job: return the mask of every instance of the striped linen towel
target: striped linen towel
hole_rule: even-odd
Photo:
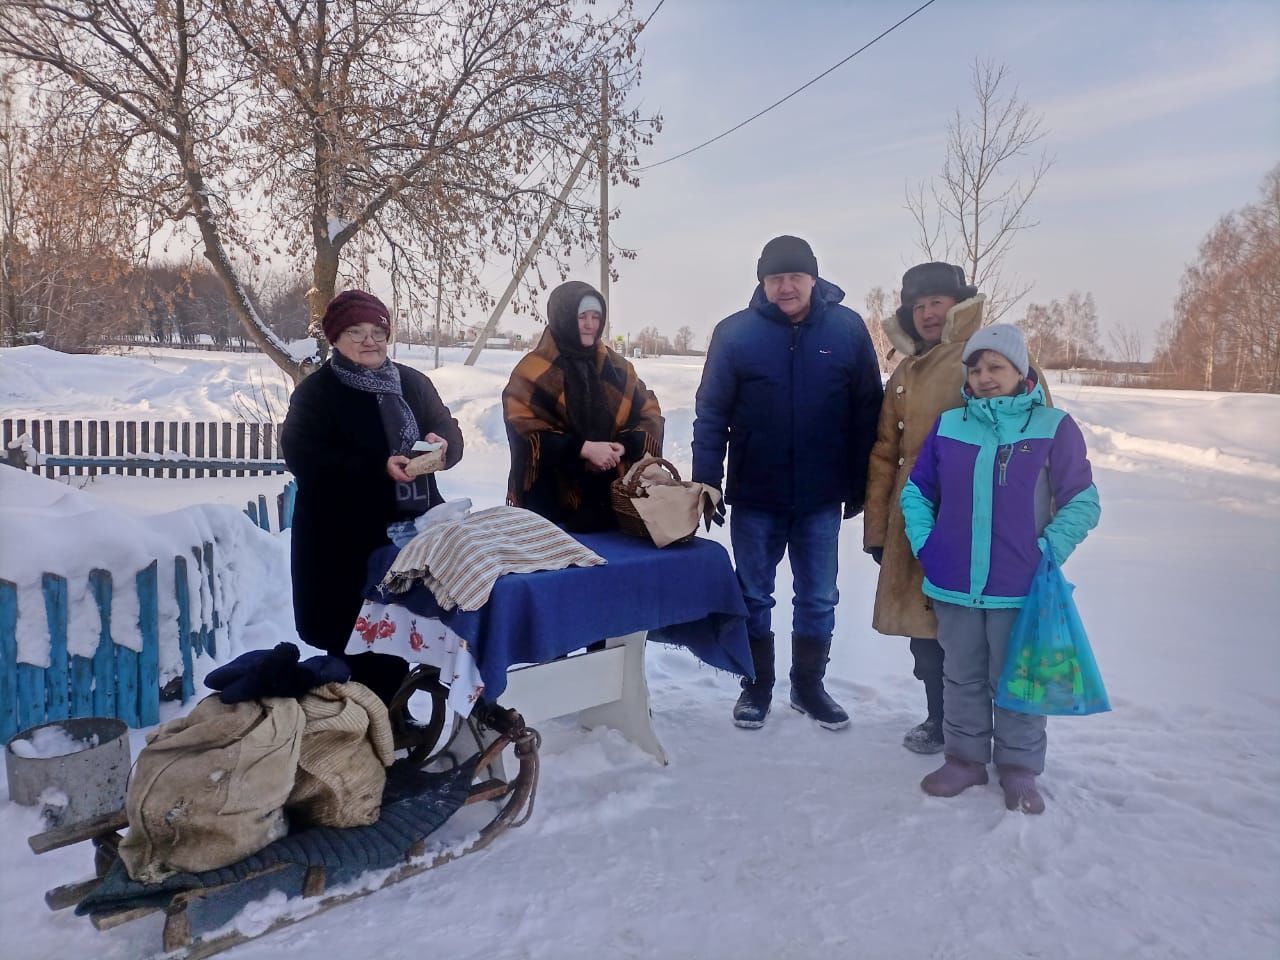
[[[443,609],[476,610],[486,603],[496,581],[502,574],[564,569],[569,566],[595,566],[607,562],[540,515],[521,508],[500,506],[467,515],[457,521],[430,526],[401,550],[380,585],[392,594],[406,592],[416,580],[423,580]]]

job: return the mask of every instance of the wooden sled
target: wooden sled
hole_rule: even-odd
[[[104,931],[153,914],[164,913],[162,951],[165,956],[185,960],[207,957],[291,925],[323,911],[374,892],[345,878],[340,889],[330,892],[325,867],[278,864],[232,883],[179,892],[164,906],[150,906],[94,913],[89,918],[96,928]],[[488,801],[499,803],[498,813],[480,830],[476,839],[465,848],[428,856],[429,836],[411,846],[402,863],[388,870],[377,890],[484,848],[508,828],[522,826],[532,813],[537,782],[539,736],[516,711],[489,706],[470,722],[473,730],[484,732],[486,743],[475,765],[475,775],[462,806]],[[39,854],[84,841],[93,843],[95,877],[51,889],[45,895],[47,906],[56,911],[77,906],[98,888],[118,857],[117,848],[128,825],[126,811],[119,810],[77,824],[67,825],[28,838],[31,849]],[[247,934],[234,929],[211,936],[205,935],[229,928],[227,923],[249,903],[277,890],[302,901],[291,912],[257,933]],[[433,749],[428,728],[408,731],[409,742],[402,742],[403,719],[398,717],[397,747],[407,748],[419,764]],[[492,777],[480,779],[485,770],[502,770],[501,755],[508,746],[514,749],[518,773],[508,781]],[[430,678],[421,674],[413,680],[429,690]],[[438,741],[443,721],[434,732]],[[408,693],[398,701],[402,708]]]

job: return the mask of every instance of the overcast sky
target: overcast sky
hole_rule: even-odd
[[[947,120],[972,102],[968,80],[975,55],[1007,64],[1020,96],[1045,117],[1045,147],[1055,160],[1030,210],[1039,225],[1019,240],[1009,266],[1034,287],[1029,299],[1043,302],[1079,289],[1096,297],[1103,328],[1121,321],[1143,329],[1149,354],[1159,325],[1170,316],[1182,269],[1218,216],[1255,200],[1263,174],[1280,161],[1280,4],[1236,1],[999,2],[940,0],[903,27],[778,109],[708,148],[644,174],[640,189],[614,189],[610,202],[623,213],[613,226],[614,243],[637,250],[638,260],[623,261],[611,294],[611,327],[625,334],[652,325],[670,336],[687,323],[701,346],[717,321],[746,304],[755,284],[754,265],[764,241],[779,233],[795,233],[813,243],[822,276],[846,290],[846,304],[860,311],[871,287],[897,288],[903,269],[920,260],[903,188],[941,168]],[[664,117],[664,130],[641,160],[647,164],[674,155],[744,119],[838,61],[916,7],[919,0],[748,2],[737,0],[667,0],[642,36],[645,75],[636,103]],[[503,287],[501,268],[489,268],[495,294]],[[503,327],[532,330],[530,322],[507,317]],[[637,14],[644,16],[657,0],[637,0]],[[599,269],[591,264],[579,276],[594,283]]]

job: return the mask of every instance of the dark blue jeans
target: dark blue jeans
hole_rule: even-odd
[[[841,504],[835,503],[816,511],[799,515],[733,506],[730,515],[730,531],[737,575],[748,612],[748,632],[751,637],[762,637],[770,633],[776,571],[785,551],[789,555],[793,578],[793,635],[830,640],[834,625],[834,610],[840,596],[836,585],[838,568],[838,540],[842,515]]]

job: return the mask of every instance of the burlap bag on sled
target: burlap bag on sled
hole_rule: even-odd
[[[224,705],[216,694],[201,701],[189,714],[160,726],[139,755],[129,783],[126,801],[129,829],[118,850],[131,879],[154,883],[176,872],[196,872],[220,868],[247,857],[288,832],[283,807],[294,784],[303,731],[303,714],[297,700],[279,697]]]
[[[352,827],[372,824],[378,819],[386,777],[385,768],[394,762],[393,736],[386,707],[377,695],[360,683],[329,683],[314,689],[300,700],[305,722],[296,780],[285,806],[290,817],[297,822],[334,827]]]

